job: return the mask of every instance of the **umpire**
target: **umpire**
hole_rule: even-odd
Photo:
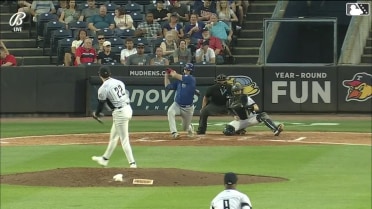
[[[208,116],[215,115],[220,115],[228,113],[226,103],[227,105],[228,98],[232,95],[231,90],[232,86],[227,83],[227,77],[223,74],[219,74],[215,80],[215,84],[207,88],[205,95],[203,98],[201,111],[200,114],[199,125],[197,133],[198,135],[202,135],[206,133]]]

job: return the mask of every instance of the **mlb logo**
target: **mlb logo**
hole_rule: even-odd
[[[351,16],[368,16],[370,13],[370,4],[368,3],[346,3],[346,15]]]

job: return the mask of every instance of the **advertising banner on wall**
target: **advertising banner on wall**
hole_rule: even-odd
[[[371,66],[344,66],[342,67],[338,67],[338,90],[338,111],[353,112],[371,112],[372,108],[372,70]]]
[[[125,82],[126,86],[127,94],[130,94],[131,105],[134,115],[165,115],[168,109],[174,100],[175,92],[172,90],[168,90],[164,88],[163,81],[164,78],[143,78],[129,79],[129,77],[116,77],[116,78]],[[87,115],[90,115],[92,111],[94,111],[98,103],[97,96],[98,88],[102,85],[98,81],[97,77],[92,77],[89,84],[87,86],[88,92],[87,107]],[[205,77],[203,78],[197,78],[197,90],[199,90],[201,94],[200,96],[194,94],[194,102],[195,108],[194,115],[198,115],[200,111],[202,102],[203,96],[207,88],[214,83],[214,77]],[[105,111],[104,114],[110,114],[110,111]]]
[[[264,67],[264,110],[270,112],[333,112],[337,110],[337,94],[338,90],[337,79],[337,74],[336,67],[298,67],[293,66],[289,67]]]

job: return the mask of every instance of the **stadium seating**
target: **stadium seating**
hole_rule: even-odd
[[[58,41],[63,39],[66,38],[73,38],[72,35],[72,31],[69,29],[60,29],[53,31],[51,38],[50,54],[49,56],[50,60],[50,64],[54,64],[52,62],[52,56],[58,53],[54,53],[57,51],[58,45]]]
[[[57,63],[55,64],[59,65],[63,64],[64,59],[64,55],[66,51],[68,51],[71,47],[72,43],[74,39],[72,38],[63,38],[65,39],[58,40],[57,55]]]
[[[52,32],[58,29],[62,29],[65,28],[65,24],[62,23],[58,21],[54,20],[53,21],[47,22],[44,27],[44,31],[43,34],[44,40],[42,46],[43,51],[42,52],[43,57],[45,54],[45,48],[46,48],[49,43],[50,45],[50,40]]]
[[[124,40],[120,38],[116,37],[112,37],[114,38],[110,38],[109,40],[111,44],[111,47],[122,46],[124,45]]]

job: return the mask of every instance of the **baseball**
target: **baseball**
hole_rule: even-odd
[[[115,174],[117,175],[113,176],[113,180],[116,181],[122,182],[123,180],[123,174]]]

